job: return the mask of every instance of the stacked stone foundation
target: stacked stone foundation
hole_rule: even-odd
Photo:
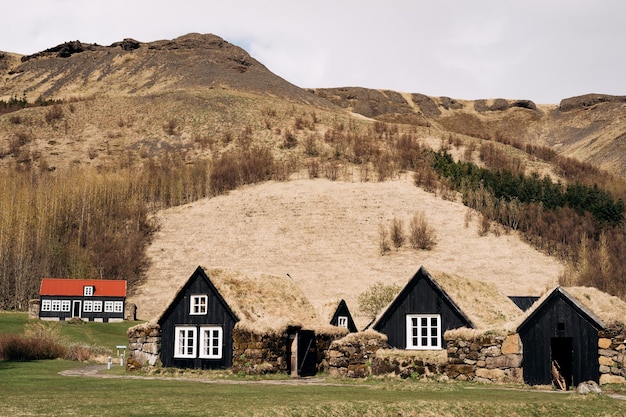
[[[599,359],[600,384],[617,383],[626,384],[626,343],[625,341],[626,331],[623,324],[618,325],[614,325],[604,330],[599,333],[598,347]]]
[[[147,366],[156,366],[161,364],[160,356],[161,342],[161,330],[159,325],[155,323],[145,323],[140,325],[135,326],[128,329],[129,345],[129,352],[127,364],[128,367]]]

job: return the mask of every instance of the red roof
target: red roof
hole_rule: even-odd
[[[45,278],[41,280],[40,295],[63,296],[84,296],[84,286],[94,286],[93,296],[103,296],[126,297],[126,291],[127,281],[123,280],[108,280],[86,279],[57,279]]]

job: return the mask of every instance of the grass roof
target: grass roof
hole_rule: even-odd
[[[602,321],[605,326],[609,326],[615,324],[624,324],[626,321],[626,302],[616,297],[603,292],[596,288],[592,287],[562,287],[565,292],[597,318]],[[516,320],[510,323],[509,328],[515,329],[525,321],[558,287],[554,287],[548,291],[534,303],[532,307]]]
[[[290,278],[266,274],[251,275],[232,270],[213,268],[204,268],[205,272],[233,311],[240,320],[238,327],[252,331],[269,333],[283,331],[288,327],[293,326],[316,330],[332,330],[320,319],[313,306],[304,295],[300,289]]]
[[[503,327],[506,323],[521,315],[521,310],[506,296],[501,293],[493,284],[476,280],[472,280],[451,274],[439,272],[434,272],[431,275],[448,294],[475,325],[477,329],[495,329]]]

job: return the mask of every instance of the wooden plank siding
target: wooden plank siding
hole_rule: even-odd
[[[162,332],[161,360],[164,366],[169,367],[204,369],[223,369],[232,367],[233,337],[233,329],[238,319],[224,300],[202,269],[198,268],[178,294],[159,320]],[[175,327],[184,325],[197,327],[199,336],[199,326],[218,326],[222,328],[223,335],[222,340],[222,357],[218,359],[199,358],[197,354],[195,358],[174,358],[175,342]],[[190,315],[190,300],[193,295],[208,295],[207,314],[203,315]]]
[[[373,324],[373,329],[388,336],[388,344],[395,348],[402,349],[407,349],[406,318],[407,314],[439,314],[441,318],[440,346],[444,347],[443,333],[447,330],[463,327],[474,328],[473,324],[448,295],[434,280],[422,266],[378,320]]]
[[[517,328],[523,345],[523,371],[525,383],[532,385],[548,385],[552,383],[551,362],[554,355],[563,354],[558,352],[552,352],[552,345],[566,338],[571,338],[571,352],[565,353],[571,357],[571,363],[560,364],[571,372],[571,380],[567,381],[568,385],[577,385],[581,382],[591,380],[599,382],[598,343],[598,332],[604,325],[582,308],[563,291],[557,289]]]
[[[125,310],[125,297],[102,297],[92,296],[86,297],[80,296],[50,296],[42,295],[40,298],[42,305],[45,300],[70,301],[70,311],[43,311],[40,307],[39,318],[44,320],[57,319],[63,321],[76,317],[84,320],[93,321],[103,320],[101,322],[118,321],[124,320]],[[102,301],[102,311],[98,312],[93,311],[89,312],[84,312],[84,301]],[[104,303],[108,301],[113,302],[121,302],[123,307],[121,312],[106,312],[104,309]],[[80,311],[79,315],[74,314],[74,301],[80,301]]]

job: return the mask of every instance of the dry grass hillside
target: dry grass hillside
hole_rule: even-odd
[[[318,310],[325,311],[325,304],[344,298],[354,314],[358,314],[357,296],[371,285],[379,281],[404,285],[423,264],[429,270],[453,273],[464,277],[493,283],[506,295],[540,295],[556,283],[563,266],[552,258],[533,249],[514,234],[497,237],[492,234],[482,237],[478,233],[477,219],[465,226],[467,208],[460,203],[443,200],[416,187],[407,174],[397,179],[383,183],[297,179],[286,182],[270,182],[233,191],[228,194],[163,211],[158,215],[160,228],[148,250],[151,264],[147,273],[147,282],[130,299],[138,305],[138,316],[144,320],[157,317],[175,291],[193,272],[198,265],[230,268],[253,274],[263,272],[280,276],[290,275]],[[403,220],[406,226],[416,211],[423,211],[429,223],[437,230],[438,242],[433,251],[421,251],[403,247],[382,257],[379,252],[378,228],[381,223],[387,225],[394,216]],[[363,328],[367,319],[360,314],[355,317],[359,326]]]
[[[0,107],[0,166],[10,191],[28,181],[36,197],[47,201],[40,185],[56,179],[68,195],[66,225],[77,224],[67,239],[92,259],[110,258],[122,248],[108,247],[104,232],[92,230],[100,245],[90,246],[82,230],[86,205],[98,216],[98,203],[86,204],[86,187],[76,188],[75,176],[93,178],[118,173],[119,191],[145,189],[132,197],[152,193],[154,200],[144,202],[161,226],[154,237],[147,231],[137,246],[124,237],[128,227],[116,231],[121,241],[139,249],[153,238],[147,250],[148,268],[131,298],[139,306],[139,318],[153,319],[198,265],[292,277],[320,313],[343,297],[356,314],[358,294],[377,281],[404,284],[420,266],[494,284],[506,295],[539,295],[556,284],[563,265],[525,243],[515,234],[478,236],[478,214],[468,224],[467,209],[460,203],[442,199],[415,186],[409,170],[427,166],[421,157],[423,148],[446,148],[457,158],[485,165],[479,155],[487,142],[520,163],[522,170],[561,179],[553,163],[507,144],[513,142],[544,146],[622,175],[626,172],[626,153],[622,148],[626,130],[626,98],[593,95],[564,99],[560,104],[538,105],[528,100],[490,99],[471,101],[411,93],[353,88],[306,90],[285,81],[241,49],[214,35],[189,34],[175,39],[144,42],[128,39],[106,46],[71,41],[27,57],[0,51],[0,104],[20,103],[15,108]],[[32,260],[33,271],[83,272],[72,263],[76,254],[37,216],[25,220],[13,217],[14,198],[5,198],[5,219],[12,219],[14,236],[21,236],[14,258]],[[437,232],[439,242],[431,252],[405,248],[380,256],[378,230],[396,217],[408,227],[409,219],[420,210]],[[67,248],[68,262],[55,269],[38,260],[40,243],[25,244],[35,223],[51,235],[50,255],[58,252],[57,244]],[[235,179],[222,189],[213,188],[216,179],[227,182],[237,163],[240,171],[264,169],[245,165],[255,154],[269,155],[272,173]],[[12,269],[0,282],[11,283],[14,275],[35,276],[24,268]],[[35,295],[36,283],[24,288],[20,303]],[[243,183],[287,179],[249,186],[218,195]],[[160,211],[164,207],[208,196],[200,201]],[[110,219],[99,221],[106,233]],[[83,208],[79,223],[75,221],[79,207]],[[5,241],[17,242],[6,232]],[[7,259],[0,266],[13,266]]]

